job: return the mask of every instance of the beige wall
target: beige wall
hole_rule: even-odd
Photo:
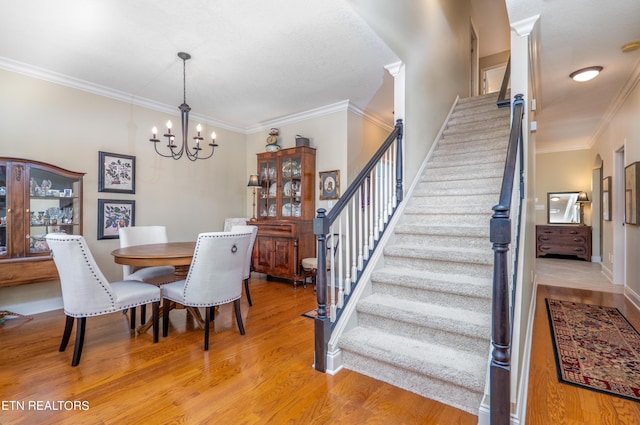
[[[118,240],[97,240],[97,198],[136,200],[135,224],[140,225],[162,224],[167,226],[170,241],[193,240],[199,232],[221,230],[225,217],[242,215],[246,210],[247,178],[244,165],[246,154],[245,135],[216,128],[219,146],[213,158],[193,163],[184,158],[179,161],[160,157],[154,153],[152,143],[148,141],[152,126],[162,127],[171,116],[67,87],[5,71],[0,71],[0,123],[3,133],[0,143],[0,155],[38,160],[75,171],[84,172],[84,235],[100,267],[109,279],[121,279],[121,267],[113,262],[110,252],[118,246]],[[136,156],[136,194],[98,193],[98,150]],[[59,284],[55,282],[0,289],[0,305],[12,305],[59,297]]]
[[[613,116],[598,138],[590,152],[592,159],[599,155],[602,159],[603,177],[612,176],[612,212],[613,220],[603,222],[602,227],[602,248],[603,266],[610,270],[614,269],[611,257],[624,257],[626,267],[622,276],[613,283],[626,284],[625,293],[633,298],[637,304],[640,300],[640,264],[638,260],[640,256],[640,226],[628,225],[621,226],[624,212],[620,208],[616,209],[615,202],[623,199],[624,184],[620,178],[624,171],[615,167],[616,150],[624,149],[624,167],[640,160],[640,122],[637,118],[640,114],[640,85],[636,85]],[[620,241],[616,240],[614,233],[616,226],[620,231]],[[618,246],[624,247],[624,253],[616,252]]]
[[[547,192],[574,192],[585,191],[591,200],[593,199],[592,192],[592,169],[593,159],[590,150],[572,151],[549,153],[541,153],[536,155],[536,168],[535,172],[536,180],[536,212],[535,221],[537,225],[547,224]],[[584,210],[585,224],[591,225],[592,221],[590,204],[586,204]]]
[[[410,185],[435,139],[457,95],[463,98],[469,96],[470,48],[470,1],[424,0],[403,3],[401,8],[395,0],[381,0],[374,2],[363,0],[350,0],[356,9],[376,32],[402,60],[406,67],[406,108],[404,117],[405,127],[405,189]]]

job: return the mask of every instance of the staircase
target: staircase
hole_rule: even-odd
[[[495,94],[465,99],[457,104],[437,145],[395,228],[392,240],[384,249],[383,266],[374,271],[371,280],[372,293],[357,303],[358,326],[345,333],[340,340],[344,367],[477,415],[484,392],[490,351],[491,329],[491,297],[493,254],[489,240],[489,222],[493,207],[498,201],[509,134],[509,108],[497,109]]]

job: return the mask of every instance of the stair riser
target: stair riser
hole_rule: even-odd
[[[492,209],[486,206],[497,203],[499,198],[499,192],[495,191],[490,195],[484,195],[481,197],[485,200],[472,199],[472,194],[467,194],[460,196],[451,195],[449,196],[428,196],[412,197],[406,207],[426,208],[431,207],[438,208],[450,206],[453,207],[462,207],[467,208],[467,212],[473,211],[475,213],[487,212],[491,213]]]
[[[460,141],[456,142],[444,139],[438,142],[438,146],[434,151],[432,157],[433,161],[441,156],[456,156],[473,155],[484,152],[501,150],[506,152],[506,146],[508,141],[508,137],[498,138],[472,141]]]
[[[507,142],[511,131],[507,129],[498,129],[489,133],[469,132],[456,132],[448,129],[443,131],[443,137],[442,141],[445,143],[467,143],[469,142],[480,143],[485,140],[503,139]]]
[[[498,148],[500,149],[493,149],[461,154],[461,153],[436,151],[432,157],[433,161],[429,168],[446,166],[461,165],[479,162],[504,162],[506,155],[506,149]]]
[[[445,236],[431,235],[411,234],[395,233],[395,241],[402,244],[424,246],[452,247],[453,248],[464,248],[491,249],[491,244],[488,238],[457,236]]]
[[[483,390],[474,391],[439,379],[422,374],[413,374],[407,375],[406,369],[343,349],[342,356],[346,368],[388,383],[398,387],[415,393],[427,398],[451,405],[472,414],[476,415],[483,395]]]
[[[457,132],[483,132],[481,133],[489,132],[495,129],[503,129],[509,125],[508,117],[503,117],[499,119],[475,120],[476,121],[458,122],[454,121],[448,123],[447,128],[449,130]]]
[[[358,321],[360,326],[376,328],[393,334],[415,339],[420,341],[438,344],[447,347],[471,353],[478,353],[487,350],[487,335],[483,338],[475,338],[472,336],[449,332],[430,327],[428,322],[423,326],[389,319],[384,317],[358,311]]]
[[[436,214],[410,214],[409,211],[405,210],[403,219],[403,223],[410,224],[437,225],[462,226],[489,226],[491,215],[489,214],[464,215]]]
[[[414,270],[422,270],[440,273],[448,273],[479,277],[484,278],[491,278],[493,274],[493,264],[481,264],[462,262],[446,261],[426,259],[400,257],[398,256],[389,256],[385,255],[385,265],[396,267],[405,267]]]
[[[417,301],[441,305],[454,305],[462,309],[486,314],[490,314],[492,306],[491,301],[491,281],[487,278],[487,285],[482,288],[485,296],[483,297],[468,296],[455,293],[432,290],[427,285],[420,287],[415,287],[405,286],[387,282],[372,280],[373,286],[374,293],[384,294],[413,301]],[[477,290],[479,288],[472,288]]]
[[[468,108],[456,110],[452,113],[449,120],[449,124],[456,123],[464,124],[465,123],[482,121],[503,119],[507,121],[507,126],[510,115],[510,111],[507,109],[500,109],[498,108],[489,110],[485,110],[482,107],[478,108]]]
[[[489,178],[502,177],[504,170],[504,162],[495,162],[493,163],[489,163],[478,166],[468,165],[470,166],[462,166],[443,168],[427,168],[423,174],[422,180],[429,181],[465,180],[463,179],[474,180],[482,178]]]
[[[388,294],[397,293],[402,295],[405,289],[410,291],[417,292],[423,291],[427,293],[451,294],[452,296],[485,299],[490,300],[492,295],[492,279],[487,279],[473,278],[451,275],[447,275],[447,280],[441,280],[422,272],[417,275],[419,276],[406,274],[406,271],[396,272],[392,271],[399,269],[383,268],[373,272],[371,280],[373,285]]]

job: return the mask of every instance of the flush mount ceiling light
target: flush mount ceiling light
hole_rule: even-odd
[[[603,67],[601,66],[592,66],[575,71],[570,74],[570,78],[571,78],[575,81],[581,82],[585,82],[590,80],[594,78],[602,71]]]
[[[623,53],[627,53],[640,49],[640,41],[634,41],[627,43],[622,46],[621,49]]]

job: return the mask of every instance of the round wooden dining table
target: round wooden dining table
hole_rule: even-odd
[[[140,245],[135,245],[117,249],[111,252],[117,264],[128,265],[136,267],[165,266],[175,266],[174,280],[180,280],[186,278],[193,256],[196,242],[169,242],[165,243]],[[201,328],[204,328],[204,323],[198,308],[186,307]],[[139,327],[138,332],[143,333],[149,329],[151,322]],[[149,282],[159,284],[169,282]]]
[[[170,242],[154,244],[137,245],[116,249],[111,253],[114,257],[115,263],[137,267],[164,266],[174,266],[176,269],[175,275],[178,280],[185,278],[193,257],[195,246],[195,242]]]

